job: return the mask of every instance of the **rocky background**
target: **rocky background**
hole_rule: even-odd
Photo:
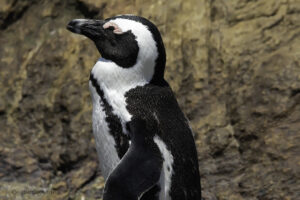
[[[153,21],[161,31],[167,51],[166,77],[173,89],[182,108],[190,120],[194,131],[198,150],[203,196],[205,200],[295,200],[300,198],[300,0],[174,0],[170,1],[154,0],[97,0],[0,0],[0,195],[0,200],[31,199],[78,199],[83,200],[100,199],[104,184],[98,166],[91,126],[91,101],[88,88],[89,73],[99,55],[92,42],[85,38],[68,32],[65,27],[69,20],[76,18],[104,18],[125,13],[141,15]]]

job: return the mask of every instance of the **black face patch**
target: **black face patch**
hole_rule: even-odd
[[[152,78],[151,83],[154,84],[159,85],[163,85],[164,83],[163,78],[164,80],[164,73],[166,60],[166,56],[164,44],[159,31],[155,25],[151,22],[143,17],[131,15],[120,15],[122,16],[111,17],[113,18],[108,18],[107,21],[119,18],[132,20],[141,23],[146,26],[147,26],[149,31],[151,32],[157,47],[158,52],[158,56],[155,62],[156,63],[154,76]]]
[[[98,50],[102,56],[102,57],[106,59],[111,60],[121,67],[128,68],[134,66],[136,62],[139,50],[139,48],[135,37],[130,30],[121,34],[117,34],[113,33],[113,29],[109,28],[104,30],[105,32],[105,37],[103,38],[95,39],[94,41],[96,45]]]
[[[114,27],[110,27],[104,28],[103,26],[109,21],[105,20],[81,19],[76,19],[68,22],[67,29],[72,32],[83,35],[94,41],[98,50],[104,59],[110,60],[114,62],[121,67],[128,68],[134,66],[136,62],[139,50],[138,44],[134,35],[131,31],[123,32],[125,33],[119,32],[115,33]]]

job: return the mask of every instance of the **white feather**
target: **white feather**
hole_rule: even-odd
[[[92,115],[93,127],[93,132],[95,140],[97,152],[100,161],[100,166],[102,174],[106,179],[113,168],[114,169],[115,167],[118,163],[120,159],[119,158],[117,152],[115,148],[115,141],[114,139],[109,132],[110,131],[107,123],[105,119],[106,115],[101,104],[102,101],[100,97],[97,93],[90,80],[89,85],[93,103],[93,111]]]
[[[161,172],[159,183],[161,190],[159,195],[159,199],[162,200],[171,200],[171,198],[169,194],[171,186],[171,180],[173,173],[173,157],[171,153],[167,148],[165,143],[163,142],[159,136],[155,136],[154,139],[154,141],[157,145],[162,155],[164,160],[163,164],[163,168]]]

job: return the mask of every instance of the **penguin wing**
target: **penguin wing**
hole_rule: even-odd
[[[141,196],[155,185],[159,180],[162,168],[163,159],[158,148],[154,143],[153,139],[148,132],[145,121],[138,119],[134,119],[128,123],[130,135],[132,140],[131,145],[129,149],[116,167],[109,176],[106,182],[103,199],[106,200],[138,200]]]

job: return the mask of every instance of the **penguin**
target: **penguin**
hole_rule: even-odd
[[[95,139],[97,152],[100,162],[101,171],[106,181],[103,196],[103,200],[201,200],[201,190],[197,151],[192,132],[187,119],[181,110],[171,88],[164,78],[164,74],[166,62],[166,54],[164,45],[159,31],[155,25],[145,18],[133,15],[120,15],[103,20],[93,19],[74,19],[68,23],[67,28],[71,32],[85,36],[93,41],[101,56],[94,66],[91,71],[89,84],[93,105],[92,119],[93,123],[93,132]]]

